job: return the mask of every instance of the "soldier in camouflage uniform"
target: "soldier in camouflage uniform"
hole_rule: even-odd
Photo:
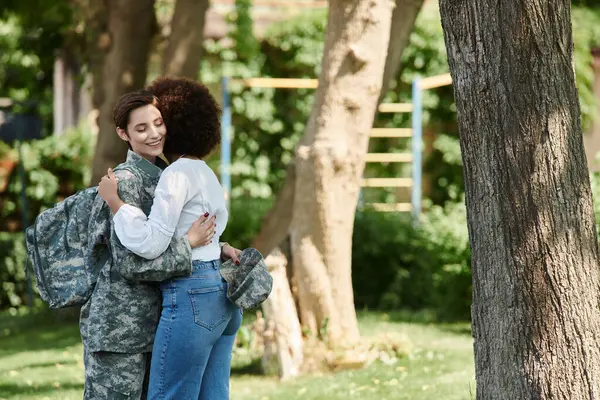
[[[150,356],[161,310],[161,294],[157,282],[191,273],[191,250],[189,237],[174,238],[166,252],[153,260],[145,260],[132,253],[122,246],[115,233],[110,207],[98,196],[92,206],[91,217],[88,223],[90,242],[94,242],[98,251],[94,251],[94,264],[100,268],[99,277],[91,297],[82,308],[80,318],[80,330],[84,346],[85,382],[85,399],[141,399],[145,397]],[[129,203],[135,205],[148,214],[152,204],[154,190],[162,170],[150,161],[152,154],[139,154],[130,150],[122,169],[116,172],[119,195]],[[156,99],[149,92],[141,91],[123,97],[114,109],[117,127],[126,127],[129,121],[129,114],[138,108],[160,114],[154,106]],[[138,143],[131,140],[130,149],[141,144],[146,153],[162,153],[162,145]],[[159,139],[162,120],[157,118],[154,124],[151,118],[142,129],[147,129]],[[198,237],[202,236],[204,228],[196,226]],[[124,104],[126,113],[118,116],[117,109],[123,111]],[[157,126],[148,127],[149,123]],[[102,250],[108,247],[108,252]]]
[[[220,109],[214,98],[203,84],[186,79],[164,78],[155,81],[149,89],[158,96],[169,132],[165,150],[175,160],[163,172],[157,185],[152,210],[149,216],[118,193],[117,183],[111,173],[101,181],[98,191],[115,214],[115,231],[122,243],[137,254],[151,260],[165,250],[174,237],[180,236],[197,217],[207,212],[216,216],[216,236],[210,245],[192,251],[192,274],[188,277],[169,280],[161,284],[163,299],[162,312],[155,339],[148,395],[152,399],[172,399],[229,400],[229,380],[232,349],[242,318],[241,310],[227,298],[227,284],[219,272],[221,261],[229,257],[239,266],[239,251],[226,244],[220,247],[216,239],[225,231],[228,215],[224,192],[215,174],[203,160],[218,144],[220,139]]]

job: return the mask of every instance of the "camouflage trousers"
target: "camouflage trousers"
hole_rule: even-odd
[[[151,353],[141,353],[137,354],[106,352],[84,352],[85,378],[84,400],[145,400],[147,396],[148,381]]]

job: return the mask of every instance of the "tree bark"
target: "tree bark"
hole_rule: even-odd
[[[291,241],[294,270],[298,282],[301,322],[333,347],[349,345],[359,340],[359,334],[354,305],[351,278],[351,247],[354,217],[370,132],[380,91],[389,37],[393,2],[389,0],[331,0],[329,4],[329,13],[322,68],[311,114],[302,143],[297,147],[295,161],[296,166],[295,199],[292,214]]]
[[[578,99],[572,62],[573,52],[569,0],[496,2],[492,1],[442,0],[440,6],[457,107],[466,186],[466,200],[473,269],[473,327],[477,388],[477,399],[600,399],[599,336],[598,249],[590,185],[583,144]]]
[[[286,269],[287,261],[283,253],[276,250],[265,259],[267,267],[273,278],[273,289],[271,294],[262,306],[266,322],[265,331],[263,335],[265,339],[265,352],[262,359],[263,369],[269,371],[277,370],[280,379],[287,379],[298,375],[303,362],[303,337],[296,306],[288,281]]]
[[[381,92],[379,99],[379,103],[381,103],[392,82],[398,75],[400,71],[403,52],[409,43],[410,36],[412,32],[418,15],[423,5],[423,0],[396,0],[396,4],[392,16],[392,21],[390,35],[390,41],[388,47]]]
[[[203,48],[203,37],[206,15],[209,5],[209,0],[177,0],[171,24],[171,33],[163,56],[162,69],[164,75],[185,77],[196,80],[198,76]]]
[[[288,237],[292,216],[292,211],[294,202],[295,182],[296,176],[294,163],[292,161],[287,168],[285,180],[282,188],[278,194],[274,205],[267,213],[263,220],[260,231],[257,236],[253,239],[252,246],[257,249],[263,254],[268,254],[279,245]]]
[[[413,30],[416,18],[423,4],[423,0],[396,0],[396,7],[394,8],[390,30],[390,41],[388,45],[388,50],[379,101],[380,103],[391,84],[392,80],[396,78],[401,66],[402,55],[409,42],[410,34]],[[288,168],[283,187],[278,194],[274,207],[266,214],[259,233],[253,242],[253,247],[257,248],[264,254],[268,254],[288,236],[292,217],[291,212],[295,194],[295,174],[296,168],[292,161]]]
[[[106,0],[104,10],[106,25],[100,24],[96,21],[86,21],[88,26],[104,29],[90,35],[95,40],[87,51],[92,53],[91,70],[93,77],[93,107],[99,110],[98,122],[99,130],[92,172],[92,185],[97,184],[108,168],[124,161],[127,150],[126,144],[117,136],[112,116],[112,110],[119,97],[128,92],[142,88],[145,84],[147,73],[147,64],[152,36],[155,30],[154,0]],[[91,5],[97,1],[89,1]]]

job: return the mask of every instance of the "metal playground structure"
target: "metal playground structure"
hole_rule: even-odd
[[[422,95],[423,91],[452,84],[450,74],[444,74],[425,78],[417,78],[412,81],[412,101],[408,103],[381,103],[378,108],[378,113],[412,113],[411,128],[372,128],[370,132],[370,138],[411,138],[411,152],[401,153],[367,153],[365,163],[404,163],[411,164],[411,178],[363,178],[361,184],[362,188],[411,188],[411,203],[368,203],[375,211],[395,212],[411,212],[416,222],[421,214],[422,192],[422,151],[423,147],[422,122]],[[244,87],[286,89],[316,89],[318,85],[318,79],[267,78],[232,79],[224,76],[221,83],[222,87],[222,132],[220,178],[225,191],[227,203],[229,205],[231,186],[231,101],[230,85],[233,83]]]

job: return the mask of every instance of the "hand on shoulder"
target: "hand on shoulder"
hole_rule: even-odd
[[[111,168],[109,168],[107,174],[101,180],[98,187],[98,194],[110,207],[112,212],[116,213],[120,207],[125,204],[121,200],[118,195],[118,179]]]

